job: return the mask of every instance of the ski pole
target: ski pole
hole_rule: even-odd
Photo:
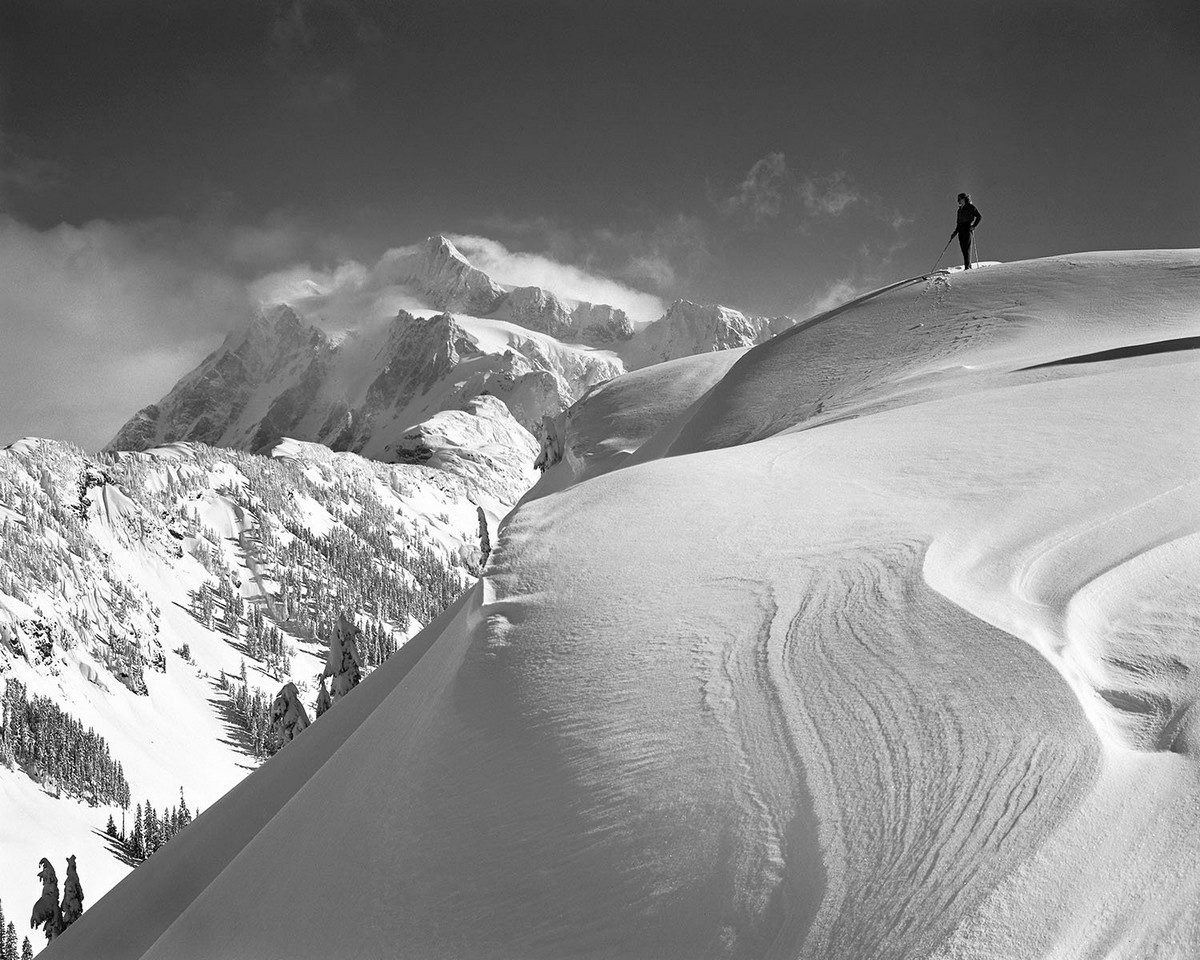
[[[929,271],[931,275],[937,268],[940,263],[940,261],[949,247],[954,238],[953,234],[945,246],[937,259],[933,268]]]
[[[972,234],[972,241],[974,252],[974,261],[977,266],[980,260],[978,252],[976,236],[975,237],[975,232],[973,229]]]

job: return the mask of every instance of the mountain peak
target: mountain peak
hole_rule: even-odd
[[[645,329],[642,335],[651,362],[660,362],[697,353],[750,346],[765,340],[792,324],[791,318],[783,317],[773,319],[745,314],[735,309],[719,304],[701,304],[681,298],[673,302],[665,314]]]
[[[238,350],[248,343],[253,345],[259,353],[264,348],[296,339],[298,335],[308,336],[312,332],[323,336],[319,330],[303,318],[287,303],[280,302],[264,305],[250,314],[227,334],[220,350]]]
[[[440,235],[427,237],[423,243],[400,254],[394,264],[395,278],[397,282],[413,286],[439,309],[485,315],[495,310],[505,296],[505,292],[487,274],[473,266],[449,239]]]

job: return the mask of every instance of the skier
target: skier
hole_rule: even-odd
[[[973,230],[982,220],[981,214],[971,201],[970,196],[966,193],[959,193],[957,197],[958,204],[957,219],[957,226],[951,235],[951,239],[958,235],[964,259],[964,267],[968,270],[972,268],[970,252]]]

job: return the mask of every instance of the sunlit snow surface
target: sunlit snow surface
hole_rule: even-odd
[[[1200,950],[1200,737],[1195,666],[1200,665],[1200,443],[1200,362],[1187,339],[1200,335],[1200,251],[1078,255],[956,273],[898,288],[745,352],[725,371],[703,358],[639,372],[643,395],[619,381],[595,391],[572,412],[567,456],[503,526],[483,582],[358,689],[87,912],[52,951],[58,957],[400,957],[427,958],[708,957],[949,958],[1194,957]],[[1042,365],[1122,347],[1136,347],[1117,359]],[[657,428],[640,430],[623,411],[640,409]],[[664,421],[644,397],[658,397],[674,414]],[[608,418],[624,440],[603,448]],[[597,460],[570,437],[594,437]]]

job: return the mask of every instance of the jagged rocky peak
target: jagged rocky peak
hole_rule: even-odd
[[[645,347],[655,360],[664,361],[703,352],[744,347],[760,343],[793,324],[792,319],[787,317],[770,318],[745,314],[737,310],[717,304],[699,304],[680,298],[672,304],[665,315],[648,326],[642,334]]]
[[[451,241],[443,236],[430,236],[414,251],[410,250],[398,256],[393,265],[393,277],[396,282],[413,286],[439,309],[451,310],[476,315],[488,315],[498,308],[507,294],[487,274],[473,266],[454,245]]]
[[[571,316],[571,323],[574,337],[588,343],[605,343],[630,340],[634,334],[632,323],[624,310],[608,304],[597,304],[582,302],[576,307]]]
[[[263,385],[282,380],[294,381],[314,365],[323,368],[334,348],[325,333],[303,319],[288,304],[274,304],[253,314],[227,335],[222,344],[158,403],[145,406],[126,423],[106,448],[114,450],[143,450],[162,443],[184,440],[220,445],[230,440],[225,434]]]
[[[314,347],[328,339],[324,333],[304,319],[289,305],[284,302],[265,305],[248,316],[242,324],[232,329],[214,355],[226,352],[268,361],[283,350]]]
[[[568,337],[572,332],[571,314],[567,307],[556,295],[536,286],[515,287],[506,297],[507,319],[527,329],[543,332],[560,339]]]
[[[438,376],[448,372],[447,364],[452,365],[464,357],[480,353],[477,343],[449,312],[426,317],[417,316],[401,309],[390,324],[386,343],[381,354],[389,367],[399,362],[408,371],[437,368]]]
[[[546,333],[558,339],[593,344],[604,344],[631,339],[634,333],[632,324],[624,311],[611,305],[582,302],[567,303],[553,293],[535,285],[512,289],[494,314],[497,318],[508,320],[527,329]]]

